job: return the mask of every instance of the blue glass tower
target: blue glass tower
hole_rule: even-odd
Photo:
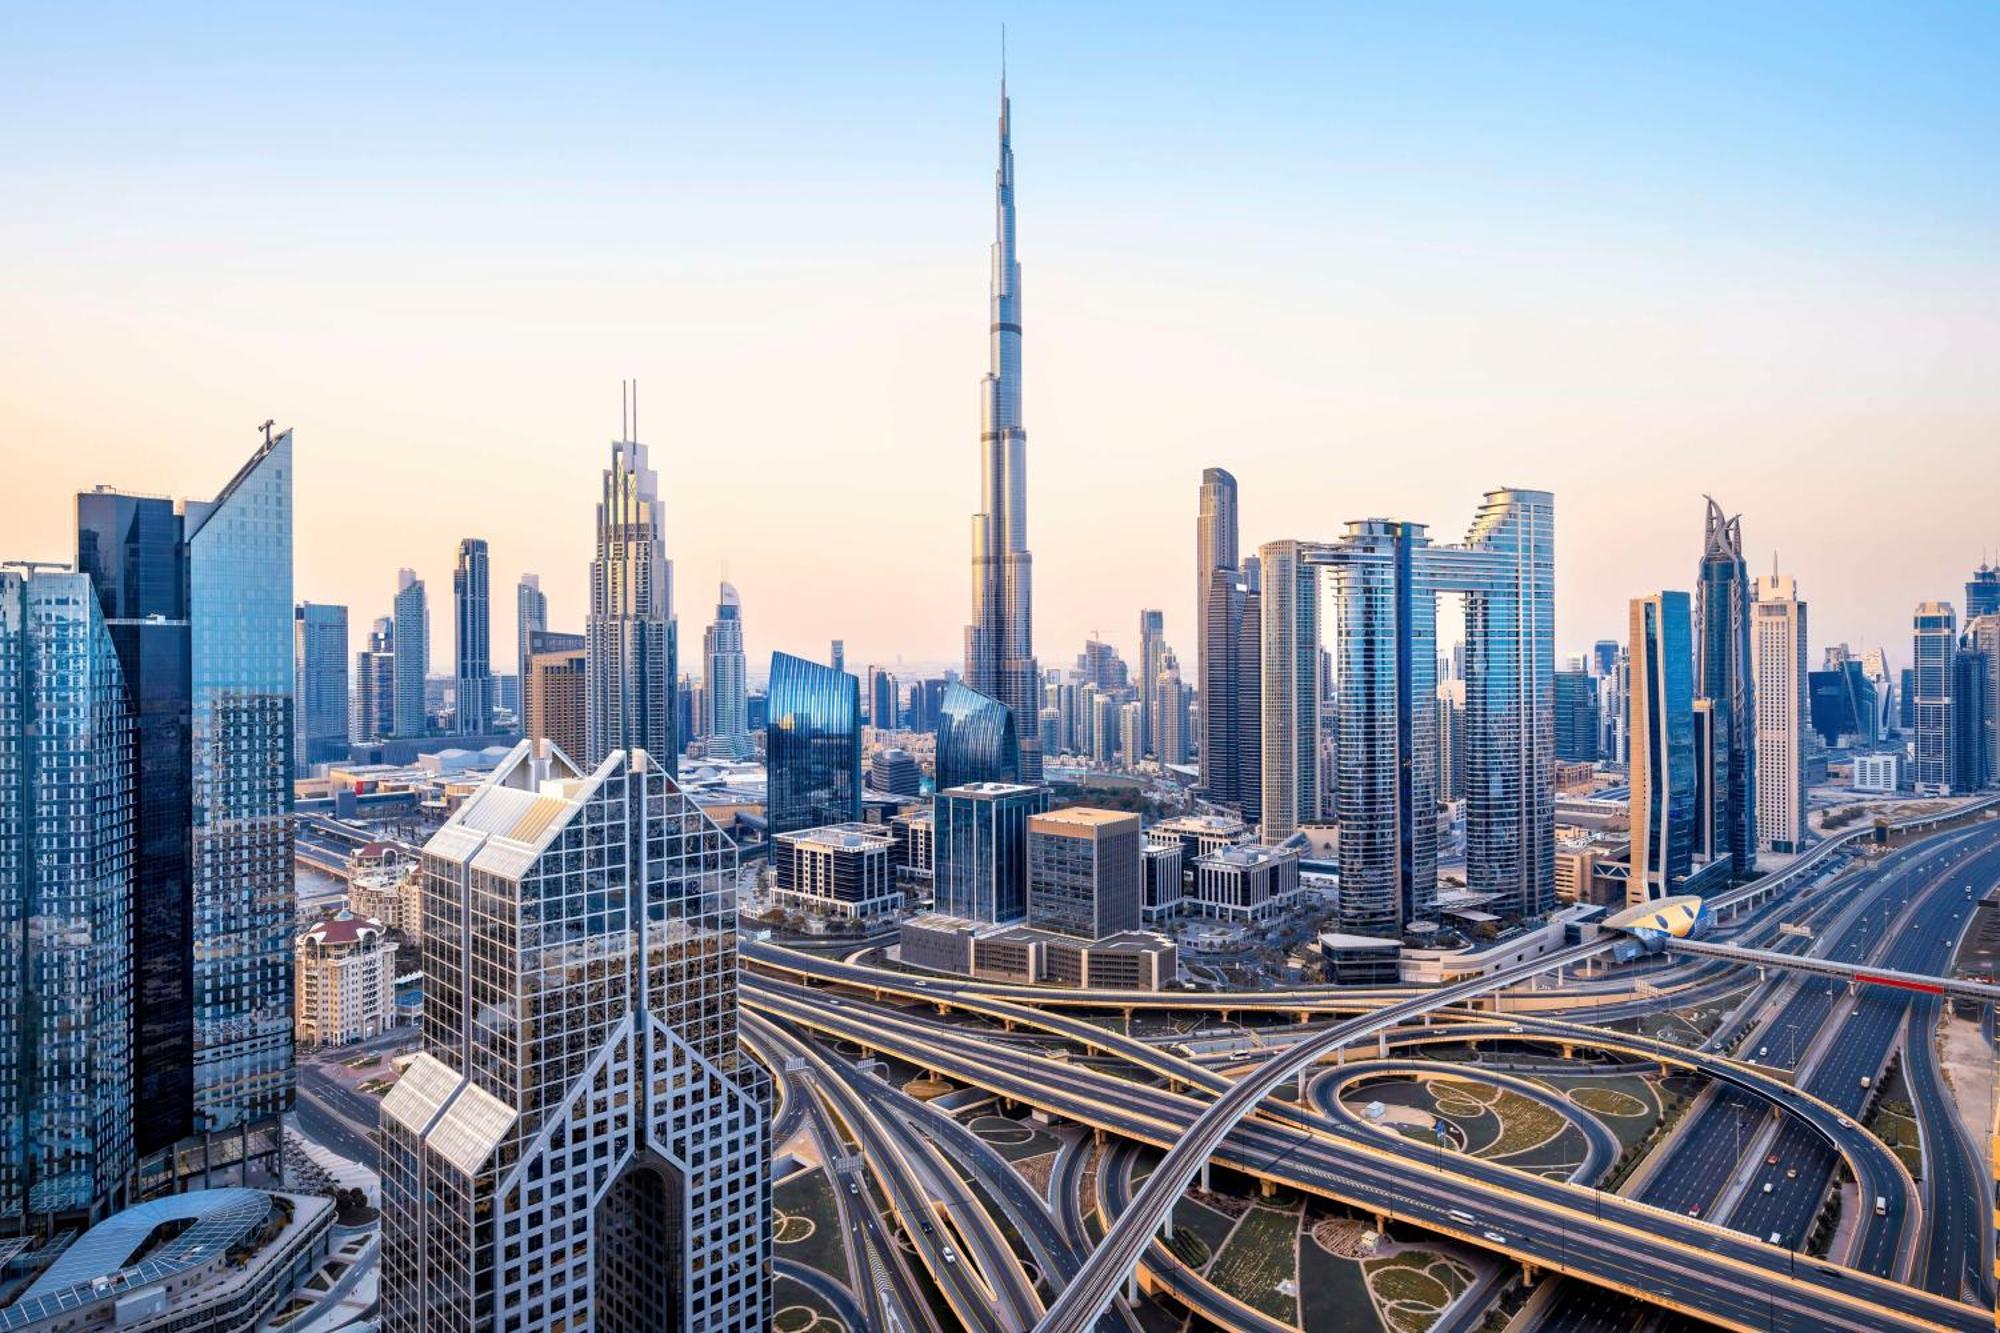
[[[947,684],[940,704],[937,729],[935,786],[938,790],[978,782],[1016,783],[1021,779],[1017,733],[1012,709],[956,680]]]
[[[99,1218],[121,1201],[134,1163],[131,922],[135,820],[132,727],[117,652],[86,575],[73,572],[0,570],[0,887],[0,932],[9,948],[0,976],[0,1167],[0,1229],[20,1234]]]
[[[1699,784],[1696,771],[1691,610],[1687,592],[1665,591],[1630,603],[1630,648],[1631,696],[1628,710],[1630,770],[1630,819],[1632,838],[1627,898],[1634,904],[1674,895],[1691,871],[1697,829],[1696,806]]]
[[[121,665],[132,720],[136,782],[131,922],[135,1044],[147,1056],[134,1070],[134,1126],[137,1153],[143,1158],[174,1144],[192,1131],[193,1030],[189,629],[182,517],[167,498],[128,495],[102,488],[77,496],[77,569],[88,575]]]
[[[808,660],[780,652],[773,654],[768,686],[767,773],[767,823],[769,836],[861,819],[861,716],[858,681],[854,676]]]
[[[982,923],[1004,923],[1023,920],[1027,911],[1028,853],[1028,820],[1048,808],[1047,788],[1003,783],[976,783],[938,791],[933,803],[935,907],[940,913]]]
[[[290,821],[293,664],[292,529],[292,436],[287,431],[267,440],[213,501],[184,504],[189,600],[194,1066],[194,1128],[198,1133],[231,1130],[257,1123],[269,1127],[262,1150],[276,1151],[275,1120],[293,1102],[293,956],[294,868]]]

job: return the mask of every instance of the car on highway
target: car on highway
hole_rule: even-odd
[[[1844,1116],[1838,1118],[1838,1126],[1843,1129],[1853,1129],[1855,1126],[1852,1120]]]
[[[1774,1187],[1774,1183],[1770,1181],[1763,1182],[1762,1193],[1767,1194],[1773,1193]]]
[[[1483,1238],[1491,1242],[1499,1244],[1503,1244],[1507,1243],[1508,1239],[1504,1234],[1493,1231],[1486,1231],[1482,1233]]]
[[[940,1247],[940,1253],[943,1260],[947,1265],[956,1265],[957,1259],[954,1251],[948,1245]]]
[[[1767,1165],[1777,1165],[1780,1160],[1778,1154],[1772,1153],[1767,1158]]]
[[[1687,1210],[1687,1215],[1692,1218],[1699,1218],[1701,1214],[1701,1210],[1699,1206],[1690,1206]]]
[[[1798,1169],[1795,1167],[1786,1170],[1786,1179],[1791,1180],[1796,1179],[1798,1175]]]

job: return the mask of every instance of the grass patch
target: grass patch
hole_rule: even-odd
[[[1244,1217],[1211,1266],[1208,1275],[1211,1281],[1224,1291],[1265,1314],[1288,1323],[1297,1323],[1297,1297],[1280,1290],[1279,1283],[1295,1281],[1297,1269],[1298,1214],[1254,1206]]]
[[[791,1176],[773,1190],[775,1250],[778,1255],[813,1268],[845,1283],[849,1271],[833,1190],[824,1169],[814,1169]]]

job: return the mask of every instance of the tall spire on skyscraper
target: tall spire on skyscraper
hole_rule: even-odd
[[[1033,740],[1039,715],[1040,672],[1032,648],[1032,558],[1027,545],[1026,438],[1021,411],[1021,321],[1010,101],[1005,87],[1004,36],[995,187],[995,239],[992,252],[989,334],[990,367],[982,382],[981,465],[982,506],[972,525],[972,617],[966,631],[966,682],[972,688],[1008,705],[1022,741],[1024,780],[1039,780],[1040,762]]]

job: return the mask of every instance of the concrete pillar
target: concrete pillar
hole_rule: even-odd
[[[1574,1059],[1574,1044],[1569,1042],[1563,1042],[1560,1048],[1562,1057],[1565,1061]]]
[[[1374,1217],[1374,1228],[1379,1235],[1386,1235],[1389,1221],[1388,1216],[1381,1212],[1375,1212]]]
[[[1378,1056],[1379,1060],[1388,1058],[1388,1045],[1386,1032],[1377,1034]]]
[[[1100,1147],[1105,1146],[1108,1140],[1108,1135],[1106,1130],[1101,1126],[1093,1129],[1093,1136],[1095,1145]]]
[[[1532,1288],[1540,1274],[1539,1268],[1532,1264],[1524,1263],[1522,1267],[1523,1275],[1523,1286]]]
[[[1259,1180],[1260,1196],[1267,1198],[1275,1196],[1277,1189],[1275,1182],[1267,1178]]]
[[[1199,1186],[1204,1191],[1208,1191],[1210,1187],[1210,1162],[1204,1161],[1201,1166],[1199,1174]]]
[[[1311,1073],[1310,1068],[1300,1070],[1297,1076],[1297,1100],[1303,1104],[1307,1099],[1309,1077]]]

